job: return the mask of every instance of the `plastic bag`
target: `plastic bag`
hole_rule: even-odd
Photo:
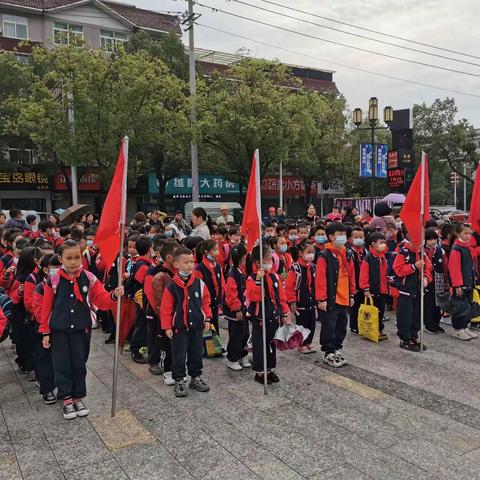
[[[204,350],[208,358],[215,357],[219,357],[223,355],[222,346],[220,339],[213,324],[210,325],[210,330],[203,332]]]
[[[364,303],[360,306],[358,314],[358,323],[359,335],[368,339],[374,342],[379,342],[379,312],[378,308],[374,306],[372,297],[366,297]]]
[[[290,324],[285,324],[278,328],[275,334],[273,341],[276,347],[280,350],[285,350],[296,349],[301,346],[310,333],[310,330],[300,325]]]

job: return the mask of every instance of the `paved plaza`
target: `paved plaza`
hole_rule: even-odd
[[[90,416],[69,421],[62,420],[60,405],[45,406],[35,385],[16,373],[13,352],[8,341],[0,347],[0,479],[109,479],[197,479],[242,480],[247,479],[374,480],[480,480],[480,339],[467,342],[456,341],[445,334],[425,337],[429,348],[423,355],[400,350],[394,332],[394,321],[385,324],[391,340],[377,345],[351,335],[347,337],[346,353],[351,364],[337,371],[325,366],[320,353],[301,356],[295,351],[280,354],[277,371],[282,383],[271,386],[267,398],[249,370],[238,373],[226,369],[225,359],[205,360],[205,377],[212,387],[209,393],[191,392],[187,399],[175,399],[172,388],[163,384],[162,378],[152,376],[145,365],[134,364],[127,353],[122,355],[119,376],[117,416],[113,421],[110,416],[113,352],[112,345],[104,345],[105,335],[94,332],[89,363],[87,404],[90,409]]]

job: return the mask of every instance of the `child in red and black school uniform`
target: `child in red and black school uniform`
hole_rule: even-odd
[[[160,314],[161,301],[166,287],[174,276],[176,272],[174,265],[174,255],[179,245],[173,241],[166,241],[158,250],[161,263],[152,265],[147,272],[144,285],[144,293],[145,311],[147,319],[148,335],[148,360],[150,373],[157,375],[163,374],[164,382],[167,385],[173,385],[174,381],[172,377],[171,365],[172,363],[171,344],[171,340],[166,336],[165,331],[161,329]]]
[[[26,239],[23,238],[21,231],[17,229],[8,230],[3,234],[2,249],[2,254],[0,258],[0,286],[6,287],[2,284],[5,271],[11,263],[11,261],[15,255],[14,254],[14,246],[17,241],[23,240],[25,245],[28,243]]]
[[[52,221],[48,220],[43,220],[39,222],[38,227],[38,238],[50,243],[53,249],[54,244],[54,240],[53,235],[54,225]]]
[[[71,234],[71,228],[67,226],[64,226],[60,228],[59,232],[59,236],[54,242],[54,247],[55,251],[57,251],[59,247],[63,244],[63,242],[70,238]]]
[[[284,289],[280,277],[271,271],[273,264],[271,248],[265,246],[263,250],[263,259],[260,259],[260,247],[256,245],[253,249],[247,265],[246,295],[247,313],[252,324],[253,369],[256,373],[254,379],[264,385],[264,375],[262,321],[265,322],[267,354],[267,383],[279,383],[279,378],[275,372],[276,362],[276,347],[273,341],[276,331],[282,323],[291,323],[288,306]],[[262,314],[261,303],[262,299],[261,282],[262,276],[264,280],[264,291],[265,319],[262,320]]]
[[[312,353],[316,351],[312,346],[316,324],[316,306],[315,279],[316,267],[314,263],[314,246],[305,240],[297,245],[298,255],[297,260],[293,263],[285,284],[286,298],[290,307],[290,311],[296,316],[296,323],[310,330],[308,337],[304,339],[303,343],[298,349],[300,353],[305,354]]]
[[[421,280],[426,287],[432,280],[431,265],[428,255],[424,257],[424,279],[420,277],[422,262],[420,256],[419,249],[414,247],[409,240],[408,233],[404,231],[406,239],[397,248],[397,253],[393,262],[394,280],[394,285],[400,292],[396,316],[397,318],[397,334],[400,339],[400,347],[414,352],[420,352],[421,348],[418,338],[418,332],[420,328],[420,294]]]
[[[174,390],[176,397],[184,397],[188,395],[184,379],[188,371],[191,378],[189,388],[202,392],[209,391],[210,387],[201,377],[203,368],[202,356],[203,352],[203,331],[208,331],[210,327],[211,312],[210,307],[210,294],[204,282],[193,273],[194,267],[194,257],[191,250],[184,248],[178,248],[174,255],[174,266],[178,271],[166,287],[163,293],[160,310],[161,327],[172,342],[172,377],[175,381]]]
[[[448,259],[450,252],[452,244],[452,237],[455,237],[454,227],[453,225],[449,223],[445,223],[441,228],[441,245]]]
[[[358,288],[361,265],[367,253],[365,246],[365,231],[360,227],[353,227],[348,237],[348,231],[347,234],[348,239],[346,247],[352,259],[355,270],[355,280]],[[359,309],[364,300],[363,292],[357,288],[354,298],[354,304],[351,309],[349,318],[350,324],[350,329],[353,333],[358,334],[358,315]]]
[[[286,237],[287,241],[288,251],[293,247],[299,243],[299,238],[297,225],[295,224],[291,224],[287,226],[286,233]]]
[[[380,232],[373,232],[369,238],[369,250],[362,262],[360,270],[359,281],[359,288],[365,296],[372,299],[375,306],[379,311],[379,340],[388,340],[387,334],[383,333],[384,327],[383,318],[389,293],[388,276],[388,262],[386,258],[386,253],[388,249],[385,236]]]
[[[211,322],[215,328],[216,332],[220,335],[218,318],[219,316],[219,308],[222,304],[225,288],[225,284],[223,274],[220,266],[216,261],[219,252],[217,243],[213,240],[205,240],[196,247],[196,259],[197,263],[194,274],[206,284],[211,298]]]
[[[228,244],[228,231],[224,225],[221,225],[211,231],[211,239],[217,243],[219,252],[216,261],[220,266],[223,272],[225,272],[226,265],[228,256],[228,252],[225,251],[224,246]]]
[[[340,222],[330,222],[326,228],[326,233],[329,240],[317,263],[316,284],[316,295],[320,312],[321,327],[320,338],[321,350],[325,353],[324,362],[336,368],[346,365],[347,362],[342,352],[343,342],[346,335],[348,321],[347,316],[348,308],[353,306],[356,287],[354,266],[350,254],[345,247],[347,242],[346,227]]]
[[[477,269],[477,257],[475,249],[472,242],[472,230],[469,225],[459,224],[455,228],[455,234],[456,238],[451,249],[448,263],[448,267],[451,281],[452,295],[458,299],[467,300],[470,305],[473,301],[473,290],[475,286],[478,274]],[[452,325],[454,329],[453,337],[462,340],[470,340],[479,336],[475,333],[470,331],[468,327],[471,319],[462,315],[452,314]]]
[[[128,280],[125,284],[126,294],[134,300],[136,304],[136,312],[137,312],[134,329],[130,339],[130,343],[131,357],[134,362],[142,364],[146,363],[144,356],[139,350],[147,345],[147,320],[143,308],[143,302],[141,298],[145,279],[148,270],[153,263],[152,254],[152,240],[146,235],[140,235],[135,242],[137,251],[139,255],[136,259],[134,264],[130,272]]]
[[[5,262],[4,267],[2,274],[0,278],[0,287],[4,288],[9,294],[15,279],[15,275],[17,266],[22,250],[28,246],[29,246],[28,240],[23,238],[17,238],[14,243],[11,255],[5,255],[9,258],[4,258]]]
[[[293,262],[291,255],[288,251],[288,246],[287,242],[283,236],[279,236],[272,240],[272,249],[273,247],[272,260],[273,264],[272,268],[272,272],[277,274],[284,280],[286,279],[289,271]]]
[[[123,287],[116,288],[112,293],[106,291],[100,281],[92,274],[82,268],[81,251],[78,243],[73,240],[67,240],[60,248],[60,259],[62,267],[57,274],[51,276],[44,286],[44,292],[39,333],[43,335],[42,343],[44,348],[51,348],[55,377],[55,382],[58,389],[58,398],[63,400],[63,418],[69,420],[88,415],[89,411],[82,400],[86,395],[86,364],[89,355],[92,323],[92,307],[94,306],[103,310],[114,309],[117,296],[123,295]]]
[[[442,313],[440,308],[437,304],[436,295],[446,292],[449,288],[448,275],[448,260],[445,251],[439,242],[438,233],[432,228],[428,228],[425,233],[425,255],[427,255],[432,265],[432,280],[426,287],[424,293],[424,308],[425,330],[433,334],[444,333],[445,331],[440,325],[440,321],[442,317]]]
[[[228,322],[229,339],[227,347],[227,367],[233,370],[238,371],[251,367],[247,357],[248,353],[246,349],[249,335],[249,329],[248,320],[246,317],[245,294],[245,287],[246,279],[244,274],[247,255],[247,250],[245,244],[238,244],[231,249],[230,254],[232,265],[225,286],[225,296],[223,304],[223,309],[224,315]]]
[[[56,275],[61,265],[58,254],[48,253],[41,258],[39,266],[39,270],[36,276],[38,282],[35,287],[32,304],[33,314],[36,321],[35,367],[38,381],[40,386],[40,393],[45,404],[52,404],[56,402],[56,397],[54,393],[55,385],[55,379],[52,359],[51,350],[43,347],[43,335],[38,332],[42,316],[42,310],[44,291],[45,285],[50,277]]]
[[[35,259],[36,247],[27,246],[21,252],[16,269],[14,281],[9,294],[14,306],[12,326],[17,357],[16,362],[19,368],[20,373],[27,374],[26,378],[30,381],[35,381],[36,377],[34,369],[34,356],[35,334],[34,321],[30,313],[27,312],[24,299],[25,287],[25,283],[27,279],[36,269]]]
[[[321,253],[324,249],[324,246],[328,239],[325,232],[325,226],[322,224],[318,224],[312,228],[312,234],[313,232],[312,242],[315,248],[314,252],[315,256],[314,255],[314,260],[315,266],[317,263]]]

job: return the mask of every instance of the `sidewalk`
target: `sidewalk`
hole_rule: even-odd
[[[205,377],[212,387],[210,393],[191,392],[187,399],[175,399],[172,388],[164,385],[161,377],[152,376],[145,365],[134,364],[127,353],[122,355],[119,371],[117,418],[110,418],[113,353],[112,345],[104,345],[104,334],[94,332],[89,363],[87,404],[91,412],[88,417],[68,422],[62,419],[59,405],[44,406],[36,387],[15,372],[13,352],[8,341],[0,346],[0,480],[45,479],[208,479],[231,480],[255,479],[364,480],[471,480],[480,478],[480,339],[462,343],[445,335],[424,335],[429,350],[421,355],[402,351],[394,334],[394,321],[386,323],[390,340],[377,345],[354,336],[348,336],[345,352],[351,365],[335,370],[325,366],[320,353],[301,356],[295,351],[280,354],[277,370],[282,382],[271,386],[267,398],[263,394],[263,387],[253,382],[252,371],[234,372],[226,368],[224,359],[205,360]]]

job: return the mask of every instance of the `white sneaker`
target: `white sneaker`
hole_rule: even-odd
[[[227,364],[228,368],[233,369],[231,370],[238,371],[243,370],[243,368],[238,361],[234,362],[228,361]]]
[[[466,333],[465,329],[461,329],[457,330],[453,330],[455,331],[452,333],[452,337],[460,340],[467,341],[471,340],[473,338],[467,333]]]
[[[175,384],[175,380],[172,377],[172,373],[170,370],[169,372],[165,372],[163,373],[163,377],[165,385],[172,386]]]
[[[470,336],[471,340],[472,339],[478,338],[478,334],[472,331],[471,331],[468,327],[464,330],[466,334]]]
[[[452,325],[451,317],[449,316],[447,317],[443,317],[440,319],[440,323],[442,323],[448,325]]]
[[[337,357],[334,353],[328,353],[324,358],[324,362],[331,366],[335,368],[338,368],[342,366],[343,365],[342,363]]]
[[[341,362],[342,366],[347,365],[348,362],[347,361],[343,354],[340,350],[336,350],[338,351],[335,351],[335,355],[340,362]]]
[[[243,357],[239,360],[239,364],[244,368],[250,368],[252,366],[248,359],[248,357]]]

